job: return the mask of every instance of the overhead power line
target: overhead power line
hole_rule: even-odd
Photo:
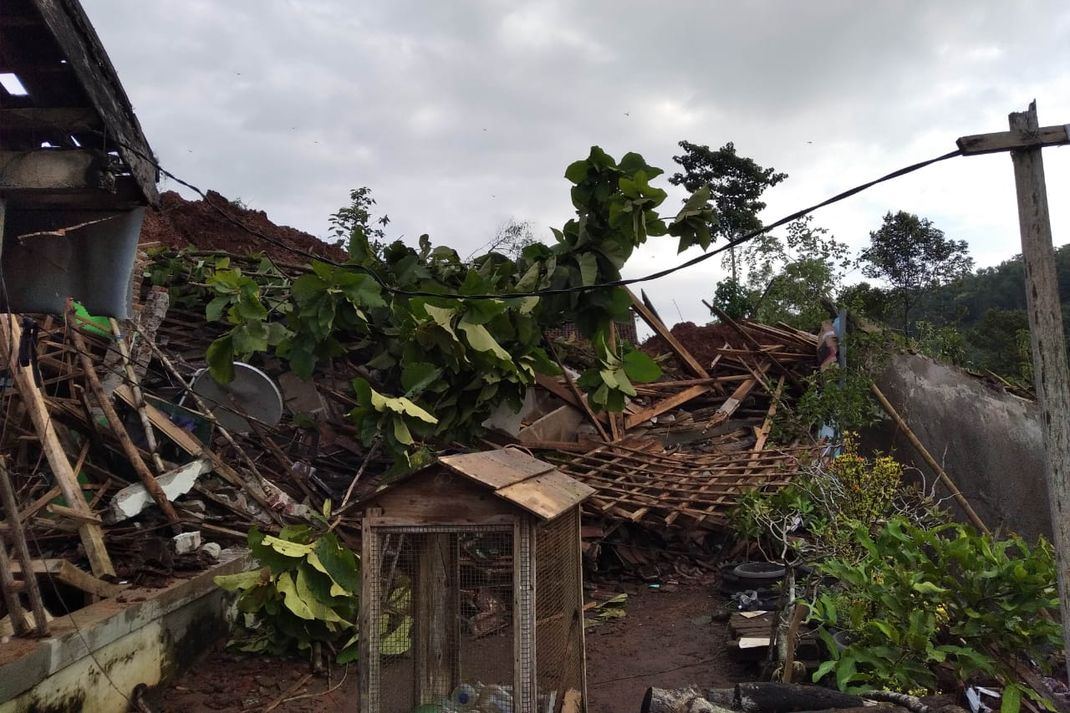
[[[399,296],[450,299],[465,301],[548,296],[587,292],[627,286],[656,280],[696,265],[786,224],[806,216],[820,209],[844,200],[879,184],[895,179],[937,163],[962,155],[961,150],[957,149],[939,156],[905,166],[873,180],[855,186],[808,207],[785,216],[770,224],[749,232],[675,266],[643,276],[587,285],[519,292],[466,295],[402,289],[389,285],[375,271],[363,266],[340,263],[334,260],[288,244],[246,224],[209,199],[206,193],[193,184],[178,177],[164,168],[152,156],[145,156],[132,147],[125,146],[154,164],[162,174],[194,192],[229,222],[243,230],[279,248],[309,259],[325,262],[334,266],[358,270],[371,276],[385,292]]]

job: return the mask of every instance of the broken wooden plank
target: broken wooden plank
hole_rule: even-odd
[[[577,403],[581,406],[588,418],[595,427],[604,442],[610,442],[610,436],[605,430],[594,411],[591,408],[587,400],[578,387],[560,358],[552,341],[543,334],[544,340],[549,347],[553,358],[562,372],[564,378]]]
[[[710,391],[709,385],[697,385],[683,390],[673,395],[661,400],[637,413],[626,418],[626,428],[630,429],[683,404]]]
[[[93,365],[91,355],[81,334],[73,310],[69,309],[67,313],[73,327],[70,333],[85,372],[86,381],[107,421],[113,434],[118,440],[121,447],[129,462],[161,511],[176,531],[181,530],[181,521],[153,474],[149,470],[129,435],[109,398],[104,392]]]
[[[722,424],[729,419],[748,396],[758,382],[758,379],[752,377],[743,382],[738,386],[730,397],[718,409],[710,420],[705,430],[706,433],[711,429]],[[759,367],[759,372],[763,373],[769,369],[769,364],[765,363]]]
[[[649,327],[665,341],[671,350],[680,360],[686,369],[699,378],[706,378],[710,376],[705,369],[676,338],[664,324],[636,296],[631,290],[625,288],[632,302],[633,308]]]
[[[64,559],[41,559],[32,561],[32,570],[35,575],[48,575],[63,583],[76,588],[93,596],[104,598],[111,598],[116,596],[126,589],[128,585],[119,585],[110,583],[93,576]],[[15,574],[24,574],[24,570],[16,563],[13,568]]]
[[[23,404],[29,413],[49,467],[69,506],[84,514],[93,515],[82,494],[81,488],[58,438],[42,393],[37,386],[30,366],[20,366],[17,360],[22,331],[16,315],[0,315],[0,350],[9,354],[11,358],[9,368],[15,376],[16,385]],[[80,523],[79,534],[94,574],[99,576],[114,575],[115,571],[106,548],[102,531],[99,526],[91,523]]]

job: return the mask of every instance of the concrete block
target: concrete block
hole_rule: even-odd
[[[168,499],[172,501],[191,490],[199,477],[211,471],[211,464],[205,459],[199,459],[188,464],[181,466],[158,477],[157,481]],[[146,508],[154,504],[153,499],[142,484],[138,483],[122,489],[112,499],[109,510],[105,515],[105,519],[111,523],[122,521],[138,515]]]
[[[188,554],[193,552],[200,548],[202,540],[200,531],[192,531],[179,534],[172,538],[173,547],[176,554],[181,555]]]

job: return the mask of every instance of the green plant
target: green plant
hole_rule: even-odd
[[[594,407],[619,411],[635,392],[633,384],[657,379],[661,370],[647,355],[624,345],[611,346],[609,324],[629,313],[630,299],[625,289],[609,288],[578,292],[568,289],[615,281],[629,256],[651,236],[675,236],[680,250],[710,244],[713,218],[706,189],[696,192],[671,221],[655,212],[667,194],[649,183],[662,172],[631,152],[618,162],[595,146],[586,159],[572,163],[566,171],[577,216],[555,232],[553,244],[528,244],[515,261],[494,251],[467,261],[445,246],[434,247],[425,234],[415,249],[399,241],[375,246],[382,230],[370,227],[370,196],[357,190],[350,207],[332,217],[337,236],[347,238],[351,259],[340,266],[314,260],[308,272],[290,281],[265,265],[246,273],[226,260],[203,266],[208,318],[227,324],[230,329],[209,346],[207,359],[212,375],[224,382],[231,378],[233,361],[270,353],[288,360],[291,370],[305,378],[342,360],[366,370],[356,383],[357,406],[351,413],[366,446],[381,443],[402,470],[420,464],[425,443],[469,442],[478,436],[490,412],[505,403],[517,410],[536,375],[559,372],[542,348],[543,330],[573,320],[594,346],[595,363],[579,379]],[[547,289],[566,291],[541,297],[509,295]],[[498,298],[464,299],[491,293]]]
[[[865,554],[859,559],[831,559],[818,564],[819,573],[838,579],[837,591],[821,593],[811,605],[811,620],[819,624],[831,656],[814,674],[815,681],[831,674],[842,691],[886,686],[894,690],[942,690],[979,680],[996,679],[1005,684],[1004,713],[1016,712],[1021,694],[1046,705],[1041,693],[1019,683],[1014,670],[1018,659],[1042,661],[1063,643],[1057,617],[1056,571],[1052,548],[1044,539],[1032,548],[1017,535],[998,540],[956,523],[930,528],[918,527],[901,518],[893,518],[872,535],[864,524],[854,532]],[[847,628],[851,633],[850,643],[841,650],[831,641],[830,629]]]
[[[962,365],[966,359],[966,340],[963,334],[953,325],[945,325],[939,326],[927,321],[921,320],[916,323],[916,335],[913,341],[913,346],[921,353],[938,360],[955,365]]]
[[[856,435],[846,432],[841,448],[841,453],[816,469],[814,473],[800,481],[798,488],[804,492],[820,516],[811,526],[815,542],[814,546],[823,556],[834,555],[844,557],[857,556],[861,547],[854,535],[857,527],[861,525],[871,530],[879,525],[892,514],[893,503],[901,490],[903,467],[890,456],[865,457],[858,452]]]
[[[334,651],[339,663],[355,660],[357,654],[360,572],[356,556],[341,544],[332,532],[320,532],[305,524],[285,527],[277,537],[264,534],[254,527],[248,534],[249,550],[260,565],[259,569],[215,578],[216,584],[227,591],[238,593],[237,607],[244,615],[244,634],[230,643],[241,651],[281,654],[298,651],[308,653],[315,644],[325,645]],[[324,517],[329,516],[329,503],[325,506]]]

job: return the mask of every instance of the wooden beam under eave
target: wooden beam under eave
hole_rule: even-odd
[[[90,108],[49,108],[27,107],[18,108],[0,107],[0,126],[4,131],[23,130],[37,130],[58,131],[62,133],[77,133],[85,131],[98,131],[103,129],[103,125],[97,112]]]
[[[1066,145],[1070,144],[1070,125],[1060,125],[1039,128],[1031,131],[1011,131],[965,136],[957,139],[956,144],[964,155],[974,155],[1044,147]]]
[[[44,21],[75,73],[82,87],[107,128],[107,132],[117,145],[124,162],[128,165],[148,203],[153,206],[159,206],[159,195],[156,185],[158,174],[151,150],[115,70],[88,17],[79,3],[56,0],[32,0]]]

